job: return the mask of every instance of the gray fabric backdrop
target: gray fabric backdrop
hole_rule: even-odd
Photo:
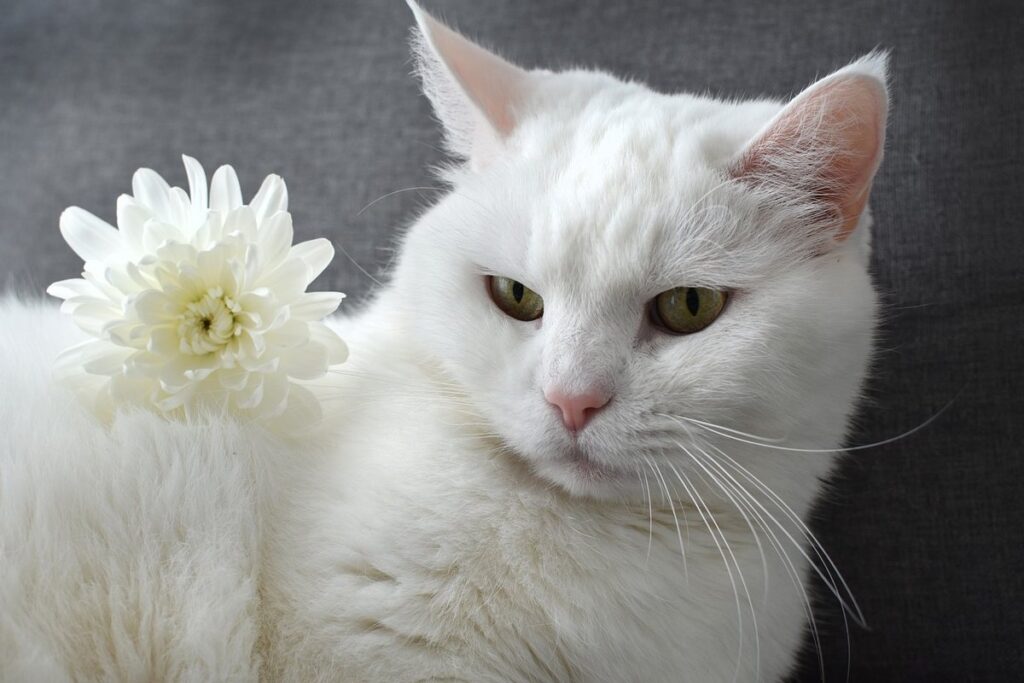
[[[871,628],[852,631],[852,681],[1007,680],[1024,671],[1024,473],[1021,383],[1024,334],[1021,171],[1024,89],[1022,12],[1010,4],[804,0],[783,5],[729,0],[574,2],[567,0],[427,0],[425,5],[527,66],[594,65],[647,80],[660,89],[705,91],[725,95],[788,94],[877,45],[893,49],[894,102],[887,157],[875,189],[875,273],[888,305],[879,358],[854,442],[867,443],[896,435],[924,421],[956,396],[951,409],[925,430],[901,441],[849,457],[814,525],[860,599]],[[440,159],[438,132],[410,74],[406,40],[411,18],[402,1],[181,0],[141,3],[116,0],[5,0],[0,8],[0,273],[7,288],[39,293],[47,282],[77,275],[80,263],[59,238],[59,210],[74,203],[112,220],[115,200],[138,165],[150,165],[177,184],[185,184],[178,154],[195,155],[209,168],[228,161],[238,168],[248,196],[267,172],[281,173],[289,183],[298,237],[330,236],[372,274],[387,266],[396,234],[433,191],[398,192],[360,211],[374,199],[401,188],[435,185],[427,168]],[[821,601],[827,676],[845,679],[845,639],[833,602]],[[373,282],[341,254],[315,288],[339,288],[360,300]],[[818,680],[816,659],[808,655],[797,680]]]

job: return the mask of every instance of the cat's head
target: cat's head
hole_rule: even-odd
[[[884,56],[870,55],[815,83],[787,104],[771,101],[726,102],[692,95],[667,95],[593,71],[527,71],[514,66],[449,29],[413,5],[418,24],[416,51],[425,89],[444,128],[449,151],[463,162],[445,172],[453,190],[414,225],[407,238],[395,281],[411,332],[460,385],[494,432],[542,478],[574,494],[599,497],[636,497],[662,473],[677,490],[717,443],[743,432],[787,438],[786,443],[813,449],[839,446],[870,355],[876,304],[867,269],[868,193],[882,154],[887,106]],[[738,461],[762,470],[782,454],[749,448]]]

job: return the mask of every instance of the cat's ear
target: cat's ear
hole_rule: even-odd
[[[838,228],[832,237],[838,241],[845,239],[855,229],[868,200],[873,179],[882,159],[888,106],[887,79],[887,54],[872,53],[808,87],[789,103],[746,147],[730,168],[732,176],[761,185],[776,186],[783,190],[810,195],[838,217]]]
[[[413,0],[407,0],[417,22],[417,29],[413,41],[414,56],[424,89],[445,129],[445,140],[450,153],[469,160],[474,166],[482,165],[500,151],[503,142],[512,132],[516,124],[516,107],[528,92],[530,77],[527,72],[479,46],[430,16]]]

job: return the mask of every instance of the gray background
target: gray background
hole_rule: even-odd
[[[647,80],[659,89],[702,91],[725,95],[788,94],[876,46],[892,48],[894,99],[887,156],[875,188],[875,273],[888,305],[880,356],[854,442],[882,440],[918,425],[956,396],[953,406],[927,429],[901,441],[849,457],[814,525],[863,604],[871,629],[852,631],[852,681],[1009,680],[1024,669],[1024,474],[1021,383],[1024,334],[1021,173],[1024,21],[1011,4],[872,1],[770,3],[637,0],[622,3],[557,0],[428,0],[425,5],[526,66],[594,65]],[[411,16],[401,0],[288,2],[280,0],[134,2],[82,0],[3,0],[0,4],[0,270],[7,288],[37,293],[49,282],[77,275],[80,264],[58,235],[60,209],[74,203],[113,221],[115,196],[127,190],[133,169],[148,164],[176,184],[185,184],[179,153],[194,154],[209,169],[228,161],[239,170],[247,197],[267,172],[281,173],[289,183],[298,238],[329,235],[371,274],[387,266],[396,233],[435,191],[396,193],[359,212],[374,199],[402,188],[435,186],[428,167],[440,160],[439,134],[410,74],[406,42]],[[845,640],[833,602],[821,600],[828,679],[845,680]],[[341,253],[316,288],[337,288],[363,300],[373,282]],[[808,655],[797,680],[818,680],[816,659]]]

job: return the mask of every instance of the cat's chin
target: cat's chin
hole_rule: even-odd
[[[532,462],[532,468],[536,476],[547,482],[555,484],[574,496],[604,499],[621,498],[629,494],[637,483],[636,472],[600,463],[580,448],[574,447],[551,458]]]

